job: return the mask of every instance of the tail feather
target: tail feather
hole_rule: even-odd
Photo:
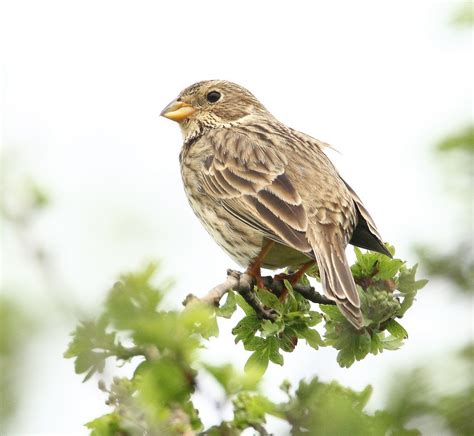
[[[338,307],[341,312],[345,317],[356,329],[360,329],[364,327],[364,322],[360,308],[355,308],[352,306],[344,303],[336,302]]]
[[[343,180],[352,197],[353,200],[356,207],[357,215],[357,225],[353,232],[350,242],[352,245],[381,253],[391,258],[393,257],[384,244],[381,235],[380,235],[372,218],[360,199],[353,189]]]
[[[358,329],[362,328],[364,324],[364,320],[360,307],[360,298],[349,266],[345,254],[343,240],[336,227],[325,226],[325,229],[312,228],[308,233],[309,238],[313,248],[320,273],[323,290],[328,298],[336,302],[337,305],[346,318]]]

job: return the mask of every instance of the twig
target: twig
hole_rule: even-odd
[[[331,300],[317,292],[314,287],[301,284],[296,284],[292,286],[294,291],[300,294],[308,300],[318,304],[326,304],[335,305],[335,302]],[[263,282],[266,288],[278,296],[285,292],[285,286],[282,280],[275,280],[272,276],[268,276],[263,278]]]
[[[196,300],[217,306],[219,306],[219,302],[223,295],[231,289],[237,290],[239,286],[241,274],[242,273],[228,269],[227,272],[227,279],[222,283],[216,286],[209,291],[204,297],[198,298],[192,294],[188,295],[183,302],[183,305],[187,306],[186,305],[193,300]]]
[[[277,314],[272,310],[265,307],[258,299],[253,290],[256,283],[255,278],[246,273],[236,271],[228,269],[227,274],[227,279],[222,283],[212,288],[207,294],[200,298],[192,294],[188,295],[183,302],[185,306],[193,301],[198,301],[213,305],[218,307],[222,296],[231,289],[240,294],[252,308],[256,311],[257,315],[263,318],[272,320],[276,319]],[[314,287],[300,284],[295,284],[292,289],[297,292],[310,301],[320,304],[328,304],[335,305],[333,301],[315,291]],[[285,286],[283,281],[267,276],[262,278],[265,288],[278,296],[282,295],[285,291]]]
[[[256,423],[251,424],[251,426],[258,432],[260,436],[271,436],[271,435],[263,426],[263,425]]]

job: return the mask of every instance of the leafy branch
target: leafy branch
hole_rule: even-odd
[[[109,292],[104,309],[98,318],[81,322],[74,332],[65,357],[75,359],[75,370],[87,380],[97,373],[103,373],[107,359],[134,367],[132,377],[115,377],[108,387],[102,379],[98,386],[107,396],[106,402],[113,411],[86,424],[94,435],[128,434],[169,435],[237,435],[249,427],[261,435],[267,435],[266,420],[269,415],[285,421],[292,427],[292,434],[301,434],[316,425],[323,429],[317,434],[345,434],[343,426],[348,421],[353,428],[364,428],[367,435],[384,434],[381,429],[399,434],[418,434],[403,430],[404,424],[387,417],[388,412],[369,414],[364,409],[371,388],[358,393],[334,383],[323,383],[316,379],[301,383],[294,392],[286,382],[282,387],[289,399],[282,403],[276,403],[263,395],[259,388],[259,382],[270,362],[283,366],[285,352],[293,351],[301,339],[314,349],[331,345],[339,350],[338,363],[346,367],[372,353],[398,348],[407,336],[406,331],[394,318],[403,316],[413,303],[417,290],[426,284],[426,280],[415,280],[416,266],[408,269],[403,261],[356,250],[357,261],[351,268],[361,296],[366,327],[358,332],[309,282],[309,277],[318,277],[317,269],[312,270],[295,285],[269,277],[264,278],[265,289],[258,289],[246,274],[229,271],[227,280],[200,299],[189,295],[183,311],[171,311],[162,309],[164,295],[169,285],[153,285],[156,265],[150,265],[139,273],[123,275]],[[243,373],[226,364],[217,365],[201,360],[199,351],[210,337],[218,335],[218,317],[231,318],[240,307],[244,315],[233,328],[236,343],[241,341],[250,354]],[[194,398],[195,393],[207,394],[198,376],[203,373],[209,374],[222,389],[226,403],[233,404],[234,416],[206,429],[199,417]],[[321,311],[315,310],[310,301],[319,302]],[[324,324],[324,335],[315,328]],[[225,296],[225,303],[218,307],[219,301]],[[340,433],[328,433],[338,428]]]
[[[245,368],[257,366],[263,375],[270,361],[283,366],[284,360],[282,352],[292,352],[300,339],[305,341],[311,347],[317,349],[322,346],[331,346],[339,350],[338,363],[344,367],[349,367],[357,360],[362,360],[368,353],[377,354],[385,350],[394,350],[399,348],[408,335],[405,329],[395,318],[401,318],[413,303],[418,290],[425,286],[427,280],[415,280],[417,266],[407,268],[404,261],[397,259],[391,259],[381,254],[369,252],[365,253],[356,248],[356,262],[352,267],[353,276],[358,286],[366,327],[357,331],[344,317],[331,301],[317,292],[309,283],[308,276],[312,276],[319,280],[318,270],[314,268],[295,285],[270,277],[264,277],[264,289],[256,288],[254,279],[248,275],[229,270],[227,280],[209,291],[201,300],[190,294],[184,302],[185,306],[197,301],[218,305],[221,298],[227,293],[226,303],[216,312],[217,316],[230,318],[239,306],[245,314],[233,330],[236,344],[241,340],[246,350],[252,351]],[[314,327],[324,320],[326,333],[324,339]],[[310,302],[319,303],[322,313],[313,309]]]

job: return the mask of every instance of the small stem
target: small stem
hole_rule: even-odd
[[[264,427],[260,424],[254,423],[250,425],[261,435],[259,436],[268,436],[270,435]]]
[[[229,269],[227,272],[227,280],[211,289],[207,294],[200,298],[192,294],[188,295],[183,302],[184,306],[196,301],[204,302],[218,307],[220,299],[231,289],[239,293],[261,318],[275,320],[277,316],[275,312],[264,307],[258,299],[253,291],[256,283],[255,278],[247,273],[243,273]],[[319,304],[328,304],[335,305],[334,301],[331,300],[315,291],[314,287],[300,284],[293,285],[294,290],[310,301]],[[278,296],[282,294],[285,290],[283,281],[274,279],[274,277],[267,276],[262,278],[263,283],[266,289]]]
[[[122,360],[127,360],[137,356],[142,356],[149,360],[153,360],[157,358],[158,352],[155,346],[139,347],[141,346],[125,347],[119,343],[114,350],[105,353],[107,357],[115,357]]]

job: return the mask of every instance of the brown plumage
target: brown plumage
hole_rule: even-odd
[[[272,269],[287,267],[298,267],[313,259],[317,262],[324,291],[329,298],[335,301],[342,312],[355,327],[360,328],[364,323],[360,308],[360,299],[345,254],[345,248],[348,243],[390,255],[383,243],[373,221],[359,198],[340,176],[324,152],[326,144],[286,126],[274,118],[249,91],[231,82],[214,80],[196,83],[182,91],[178,98],[163,110],[162,115],[179,122],[184,138],[184,144],[180,155],[181,169],[185,190],[192,208],[207,230],[220,246],[237,262],[259,277],[260,266]]]

